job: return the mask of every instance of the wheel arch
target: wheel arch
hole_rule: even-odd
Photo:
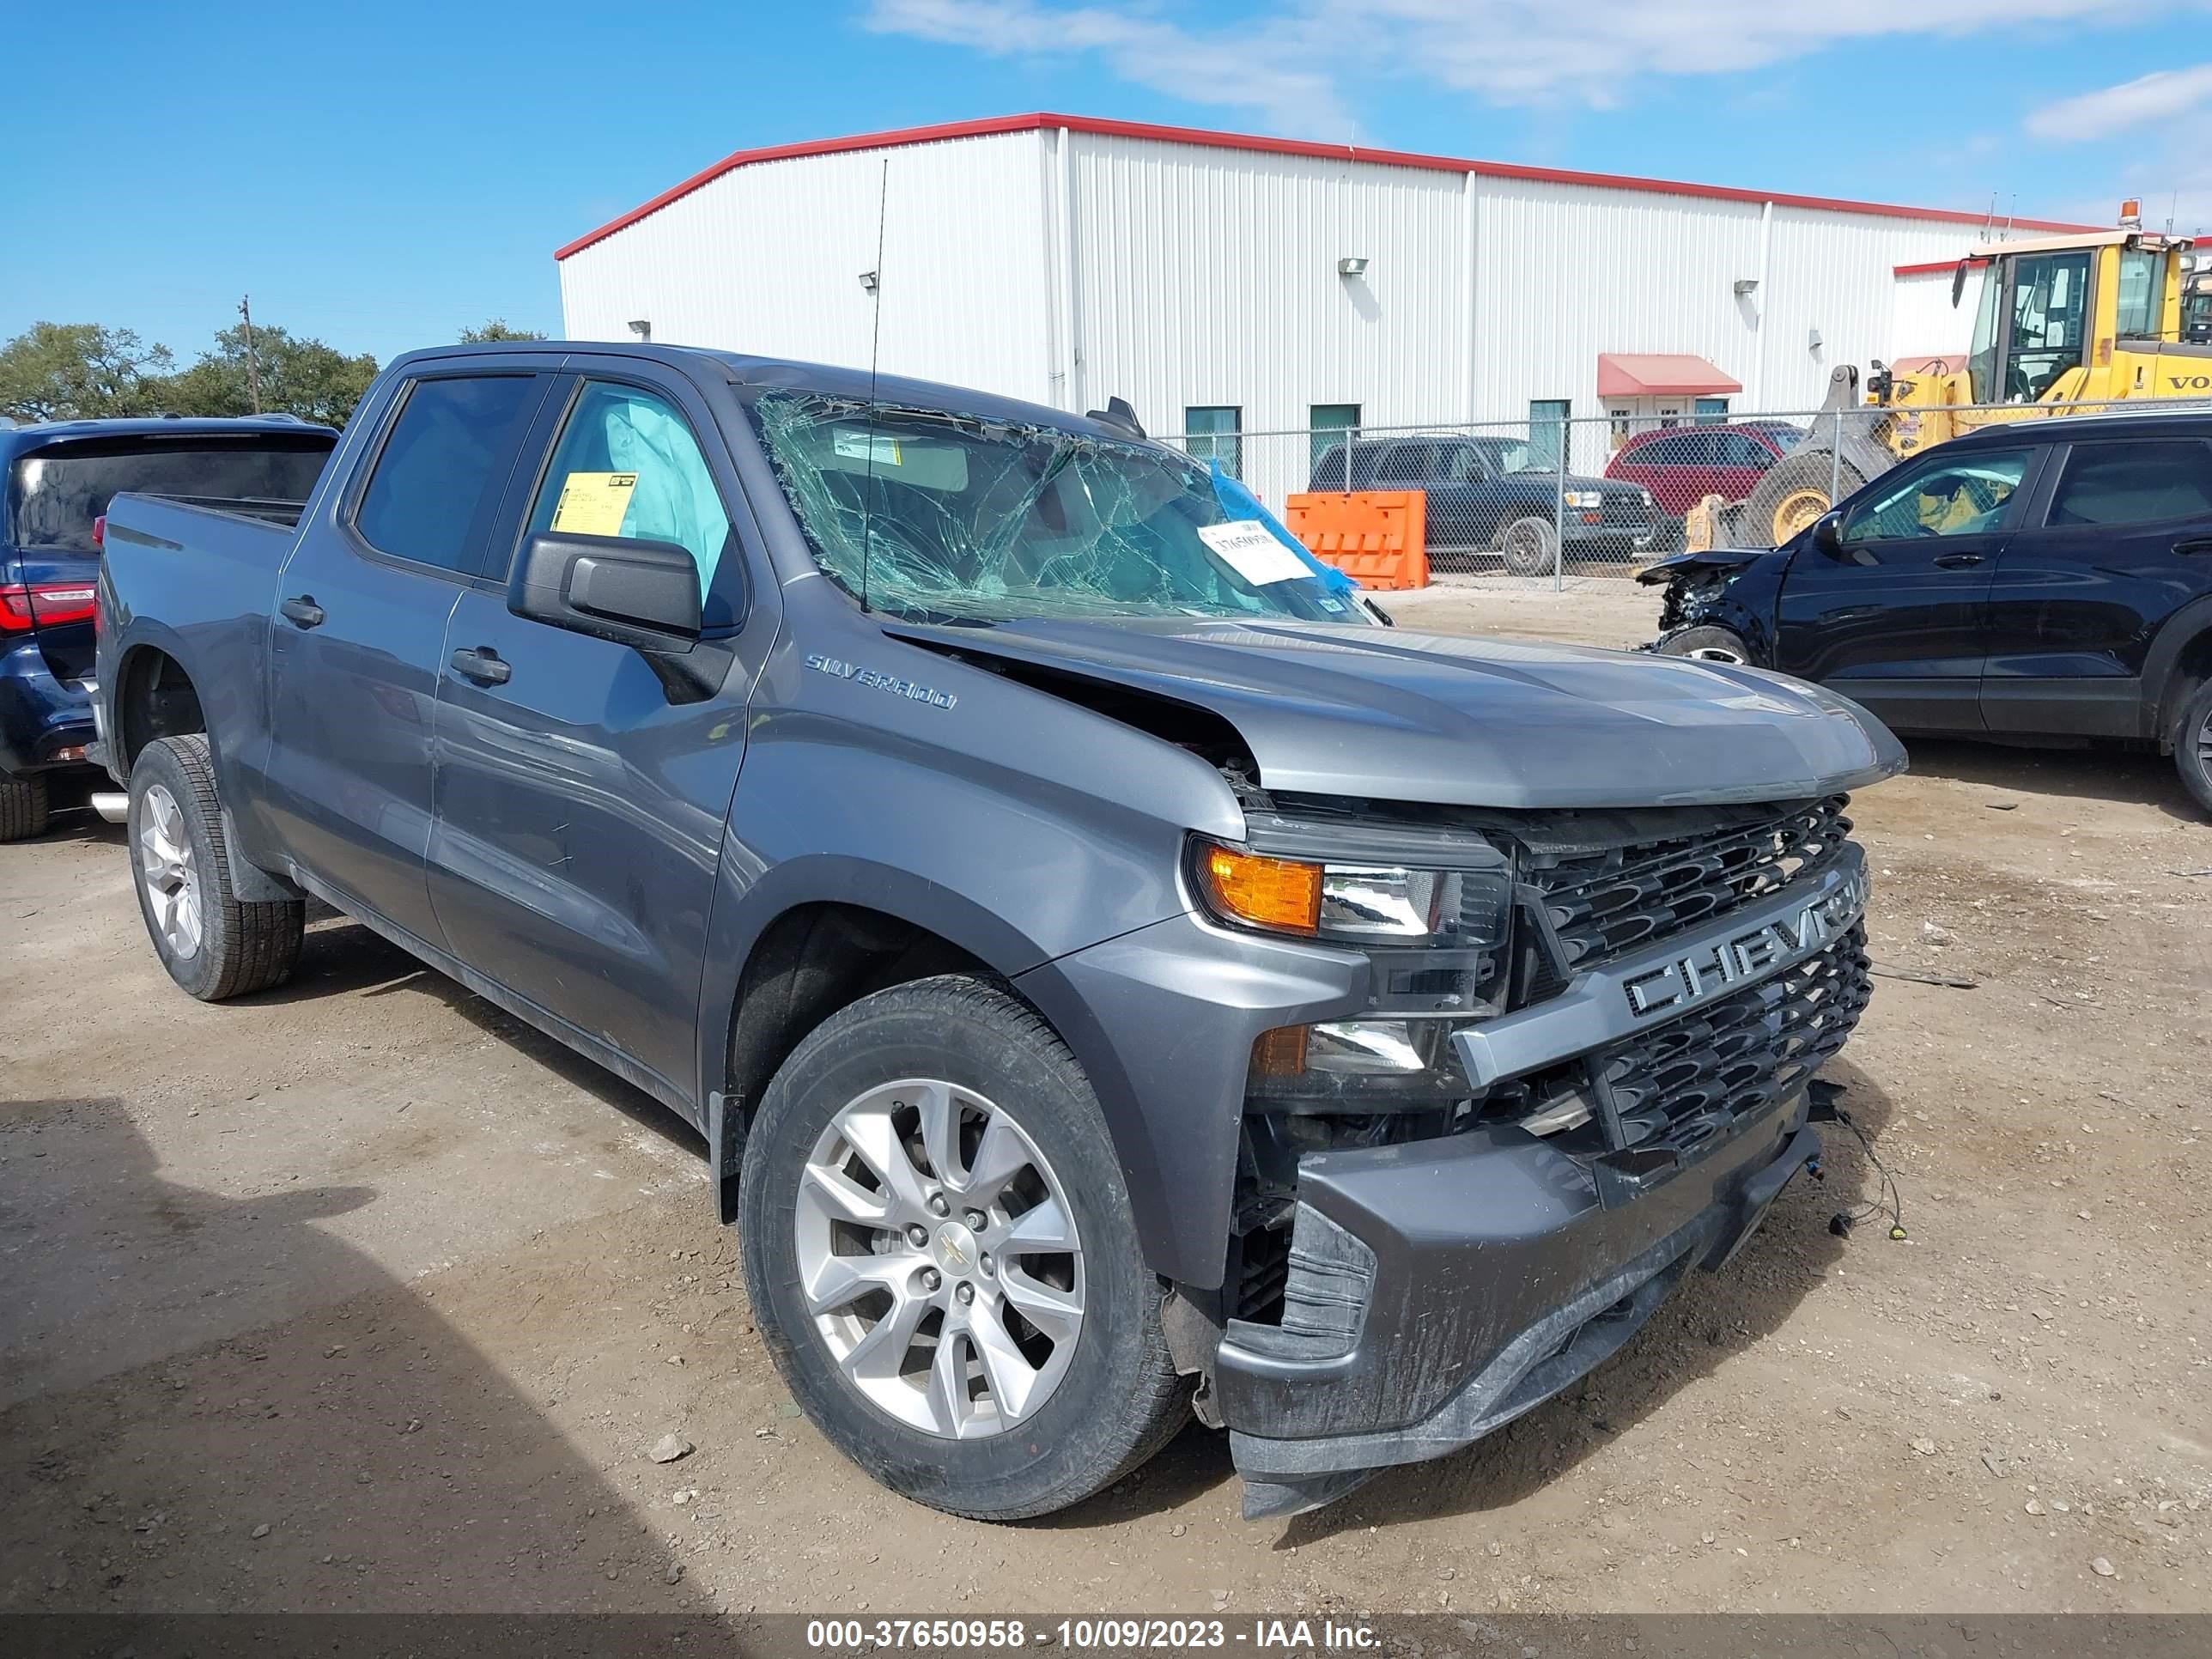
[[[2197,687],[2212,676],[2212,594],[2205,594],[2179,607],[2159,629],[2147,653],[2142,680],[2144,698],[2142,736],[2165,747],[2171,746],[2175,722]]]
[[[726,934],[718,918],[702,996],[699,1053],[707,1135],[719,1211],[725,1223],[735,1218],[738,1177],[749,1118],[774,1073],[809,1032],[841,1009],[878,989],[945,973],[963,972],[989,980],[1028,1002],[1013,981],[1051,954],[985,905],[910,872],[847,857],[823,855],[779,863],[728,909],[735,913]],[[1090,1071],[1097,1061],[1044,1008],[1036,1011]]]
[[[165,737],[197,733],[206,736],[221,777],[222,756],[209,725],[198,688],[173,639],[142,637],[133,641],[118,659],[115,685],[108,699],[114,721],[111,737],[119,777],[125,782],[137,757],[149,743]]]

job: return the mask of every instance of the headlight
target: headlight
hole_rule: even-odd
[[[1218,921],[1358,951],[1370,963],[1366,1006],[1330,1020],[1270,1030],[1255,1043],[1249,1087],[1253,1109],[1274,1112],[1331,1108],[1375,1112],[1425,1110],[1466,1097],[1469,1086],[1449,1044],[1453,1030],[1502,1012],[1513,913],[1514,868],[1509,854],[1472,830],[1292,821],[1251,812],[1243,845],[1194,841],[1191,878],[1202,907]]]
[[[1568,490],[1564,496],[1565,505],[1573,507],[1586,508],[1601,507],[1603,502],[1603,492],[1594,490]]]
[[[1201,900],[1219,920],[1321,939],[1360,945],[1480,950],[1502,945],[1511,904],[1511,866],[1485,844],[1488,868],[1438,869],[1407,865],[1287,858],[1216,843],[1203,843],[1197,872]]]

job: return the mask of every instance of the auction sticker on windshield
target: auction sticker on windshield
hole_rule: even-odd
[[[576,471],[566,475],[550,527],[556,533],[618,537],[639,477],[636,472]]]
[[[1311,577],[1313,571],[1279,540],[1265,525],[1257,520],[1246,520],[1198,527],[1197,532],[1208,548],[1229,564],[1247,582],[1255,586],[1284,580]]]

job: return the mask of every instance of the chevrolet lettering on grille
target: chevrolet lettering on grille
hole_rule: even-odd
[[[1795,914],[1704,945],[1667,963],[1623,981],[1622,988],[1632,1012],[1640,1020],[1662,1012],[1679,1013],[1826,946],[1850,929],[1863,909],[1865,896],[1863,875],[1856,875],[1845,884],[1816,899]]]
[[[1863,851],[1846,842],[1826,868],[1672,940],[1578,972],[1565,990],[1521,1009],[1456,1030],[1450,1040],[1476,1091],[1623,1040],[1773,977],[1845,941],[1862,917],[1870,892]]]

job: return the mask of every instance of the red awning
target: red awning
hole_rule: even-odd
[[[1712,395],[1741,393],[1741,383],[1724,374],[1702,356],[1686,354],[1627,354],[1600,353],[1598,358],[1597,391],[1600,398]]]

